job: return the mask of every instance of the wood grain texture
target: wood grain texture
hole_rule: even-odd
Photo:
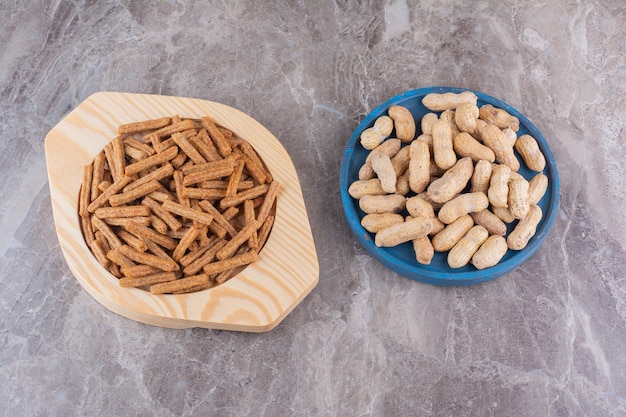
[[[48,174],[55,225],[62,250],[69,267],[83,288],[99,302],[115,313],[143,323],[170,328],[184,328],[199,327],[239,331],[260,332],[271,330],[316,286],[319,278],[319,264],[297,174],[289,155],[277,139],[259,123],[240,111],[218,103],[197,99],[152,95],[106,92],[91,95],[47,134],[45,143]],[[119,287],[118,280],[99,265],[85,243],[80,228],[77,207],[83,165],[90,164],[94,157],[115,135],[119,124],[176,115],[187,118],[199,118],[208,114],[217,122],[250,142],[281,186],[276,205],[276,218],[271,234],[257,261],[223,284],[201,292],[181,295],[153,295],[141,289]]]

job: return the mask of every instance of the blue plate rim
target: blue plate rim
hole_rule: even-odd
[[[555,158],[542,133],[527,117],[506,102],[481,92],[466,88],[438,86],[410,90],[399,94],[387,100],[378,106],[365,117],[354,131],[347,142],[341,162],[340,175],[341,198],[345,217],[353,234],[370,255],[382,264],[400,275],[413,280],[441,286],[460,286],[471,285],[495,279],[517,268],[532,256],[546,239],[555,221],[560,202],[560,181]],[[548,186],[552,196],[547,213],[543,213],[543,225],[524,250],[518,252],[510,258],[493,267],[482,270],[460,273],[430,270],[416,262],[410,265],[389,256],[380,248],[376,247],[369,233],[360,225],[360,216],[354,208],[353,198],[347,193],[349,182],[348,162],[353,149],[359,145],[360,132],[372,125],[377,117],[385,113],[390,106],[405,100],[423,96],[429,93],[443,93],[450,92],[457,93],[470,90],[482,101],[503,109],[518,118],[520,122],[537,141],[546,159],[546,167],[544,171],[550,180]]]

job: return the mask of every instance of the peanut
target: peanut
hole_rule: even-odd
[[[510,128],[516,133],[519,129],[519,119],[516,117],[509,114],[506,110],[497,108],[489,104],[481,106],[479,110],[480,118],[490,124],[492,124],[500,128]]]
[[[475,165],[473,174],[471,178],[470,192],[482,192],[486,194],[488,191],[493,168],[492,163],[486,160],[479,160]]]
[[[410,150],[408,146],[404,146],[392,157],[391,160],[396,176],[400,176],[408,169],[410,157]]]
[[[547,190],[548,184],[548,177],[542,173],[538,173],[529,181],[528,200],[528,204],[537,204],[541,199]]]
[[[389,194],[387,195],[364,195],[359,201],[359,206],[364,213],[398,213],[404,210],[406,200],[404,196],[395,194]]]
[[[520,220],[511,233],[508,235],[507,240],[508,247],[513,250],[520,250],[526,247],[530,239],[535,235],[537,227],[542,217],[542,212],[539,206],[535,205],[531,205],[527,214],[524,218]]]
[[[459,103],[465,102],[475,104],[477,104],[477,97],[474,93],[467,91],[459,93],[431,93],[426,95],[422,100],[422,104],[431,111],[443,111],[456,108]]]
[[[379,178],[374,178],[369,180],[357,180],[352,183],[349,187],[348,192],[354,199],[359,199],[365,195],[381,195],[386,194],[382,187]]]
[[[389,156],[383,153],[378,153],[371,158],[371,165],[373,170],[379,178],[382,189],[387,193],[395,193],[396,187],[397,176]]]
[[[443,169],[449,169],[456,163],[457,159],[456,155],[453,150],[452,133],[449,123],[441,119],[434,123],[431,131],[431,135],[433,140],[433,151],[435,164]]]
[[[496,165],[492,171],[489,188],[487,193],[490,203],[495,207],[508,207],[508,190],[509,192],[508,184],[511,173],[510,167],[506,165]]]
[[[432,156],[433,142],[432,135],[430,134],[421,134],[414,140],[418,141],[422,141],[425,142],[428,146],[429,147],[429,151],[431,154]]]
[[[413,246],[416,257],[417,262],[424,265],[429,265],[431,262],[435,252],[431,242],[428,236],[423,236],[412,240]]]
[[[390,138],[392,139],[388,139],[369,153],[364,164],[359,171],[359,180],[365,180],[370,179],[374,177],[374,172],[371,166],[371,158],[379,153],[384,153],[391,158],[400,150],[401,144],[401,140],[394,138]]]
[[[483,227],[479,225],[476,225],[469,230],[451,249],[447,256],[448,264],[451,268],[459,268],[468,264],[472,257],[483,243],[486,241],[489,235],[488,231]]]
[[[509,210],[515,219],[521,219],[525,217],[529,209],[528,197],[529,183],[525,178],[521,176],[513,178],[509,181],[508,204]]]
[[[476,128],[476,121],[479,116],[479,110],[476,104],[468,103],[459,103],[455,111],[455,121],[456,125],[461,132],[473,133]]]
[[[506,240],[503,236],[497,235],[490,235],[487,239],[480,247],[472,257],[471,262],[477,269],[481,270],[490,267],[495,266],[502,258],[505,255],[508,248]]]
[[[360,138],[361,144],[365,149],[372,150],[378,146],[387,138],[388,138],[392,131],[394,126],[392,119],[387,116],[379,116],[372,127],[367,129],[362,132]]]
[[[396,184],[396,194],[399,194],[404,196],[408,194],[410,190],[409,181],[409,171],[407,170],[404,174],[398,177]]]
[[[450,126],[451,131],[452,135],[451,135],[453,139],[460,131],[456,123],[455,110],[450,109],[443,112],[442,112],[440,116],[440,120],[443,120],[447,122]]]
[[[455,165],[447,171],[446,171],[442,177],[434,181],[428,186],[427,191],[429,198],[433,201],[439,203],[444,203],[450,200],[457,194],[463,190],[472,176],[473,172],[473,165],[470,157],[466,157],[457,161]]]
[[[361,220],[361,225],[368,231],[372,233],[376,233],[381,230],[396,224],[403,223],[404,219],[402,215],[395,213],[371,213],[364,216]]]
[[[502,129],[502,132],[509,142],[510,146],[514,147],[516,143],[517,139],[517,133],[510,128],[504,128],[506,129]]]
[[[515,148],[521,156],[528,168],[537,172],[542,172],[546,164],[545,158],[538,145],[537,141],[532,136],[525,134],[518,138],[515,144]]]
[[[389,117],[393,120],[397,138],[404,142],[409,142],[413,140],[415,136],[416,128],[414,117],[407,108],[397,105],[393,105],[388,110]]]
[[[406,199],[406,209],[412,217],[420,217],[435,218],[435,213],[432,204],[422,198],[418,196],[414,196]]]
[[[409,172],[409,185],[411,190],[416,193],[420,193],[424,191],[430,182],[430,152],[427,143],[419,140],[414,140],[409,147],[410,151]]]
[[[425,134],[430,135],[431,133],[433,124],[438,120],[438,118],[437,114],[433,113],[427,113],[422,117],[421,124],[421,128],[422,134]]]
[[[508,208],[504,207],[497,207],[493,206],[492,208],[492,212],[500,219],[505,223],[511,223],[516,220],[514,216],[513,216]]]
[[[378,247],[386,247],[395,246],[422,237],[427,236],[430,232],[432,227],[430,222],[426,219],[421,217],[416,217],[399,224],[393,225],[383,229],[376,233],[375,240],[375,245]]]
[[[512,147],[507,139],[499,128],[492,124],[486,124],[480,131],[480,135],[485,145],[492,149],[495,155],[495,159],[497,163],[508,165],[512,171],[518,171],[520,167],[519,161],[515,155]]]
[[[470,193],[462,194],[449,201],[439,210],[438,217],[441,222],[448,225],[460,217],[468,214],[484,210],[489,206],[489,200],[485,194],[481,192],[477,192],[475,193]]]
[[[491,162],[495,162],[495,155],[491,148],[483,145],[467,132],[461,132],[454,137],[453,144],[454,151],[461,157],[470,157],[475,162],[481,160],[485,160]]]
[[[442,231],[433,236],[432,243],[436,252],[444,252],[450,250],[474,225],[474,221],[470,215],[465,215],[446,226]]]
[[[482,226],[486,228],[490,234],[495,235],[505,235],[507,231],[506,224],[497,216],[488,209],[483,210],[478,212],[470,213],[471,216],[476,224]]]

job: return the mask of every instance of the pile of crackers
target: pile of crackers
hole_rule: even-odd
[[[256,261],[274,223],[275,203],[279,187],[249,142],[236,136],[232,131],[216,124],[209,115],[198,120],[174,116],[120,125],[118,135],[97,154],[92,163],[84,167],[78,210],[85,241],[100,264],[119,280],[120,286],[149,289],[152,294],[180,294],[204,290],[225,282],[246,265]]]

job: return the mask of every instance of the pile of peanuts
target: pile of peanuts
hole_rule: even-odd
[[[521,251],[533,236],[542,217],[542,211],[538,204],[548,188],[548,177],[543,173],[546,162],[535,138],[525,133],[518,137],[519,119],[504,110],[488,104],[479,107],[477,97],[471,90],[458,93],[430,93],[421,102],[430,111],[417,122],[407,108],[395,104],[369,128],[360,135],[361,146],[370,151],[359,173],[359,179],[350,184],[348,193],[359,202],[359,207],[365,214],[360,224],[375,237],[374,241],[377,247],[389,247],[411,242],[418,263],[428,265],[436,252],[447,252],[447,263],[452,268],[460,268],[469,264],[480,270],[497,265],[508,250]],[[530,180],[518,173],[521,165],[518,155],[529,170],[536,172]],[[421,133],[416,137],[416,123],[420,123]],[[507,234],[507,224],[513,229]]]

